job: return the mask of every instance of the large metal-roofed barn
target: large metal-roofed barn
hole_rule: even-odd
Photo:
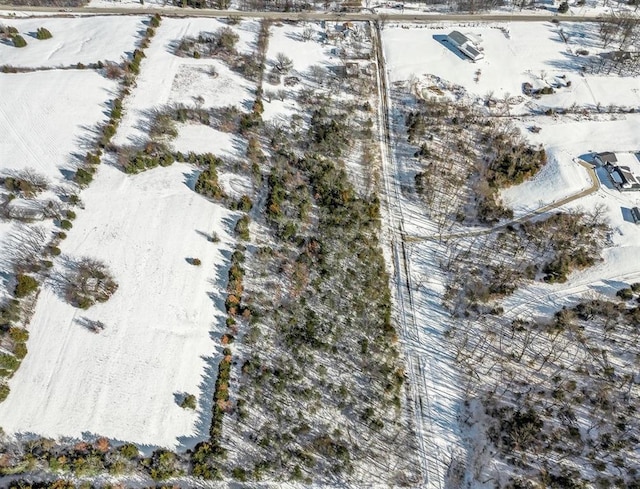
[[[474,43],[470,38],[458,31],[455,30],[447,35],[448,40],[460,50],[464,54],[472,60],[475,61],[483,58],[485,56],[478,47]]]

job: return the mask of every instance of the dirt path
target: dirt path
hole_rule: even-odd
[[[564,198],[541,207],[518,218],[510,221],[490,228],[470,231],[444,234],[435,233],[431,235],[406,235],[404,238],[406,242],[411,242],[433,240],[440,241],[450,239],[454,239],[486,235],[502,230],[512,225],[529,221],[538,216],[555,210],[565,205],[590,195],[594,193],[600,189],[600,182],[594,167],[585,162],[579,161],[578,163],[587,169],[592,182],[590,187],[577,193],[568,196]]]
[[[418,486],[439,489],[444,487],[445,476],[442,470],[446,463],[438,445],[435,441],[434,417],[428,380],[437,377],[431,372],[432,362],[421,353],[426,350],[424,333],[417,323],[412,292],[414,288],[411,282],[410,260],[408,260],[405,239],[404,218],[397,172],[398,167],[392,145],[389,89],[382,42],[380,22],[375,22],[374,27],[374,39],[379,99],[379,112],[378,121],[381,159],[382,159],[382,200],[386,212],[383,218],[387,225],[383,227],[384,241],[389,243],[393,263],[392,292],[395,296],[395,302],[406,363],[408,409],[413,416],[419,449],[418,453],[423,479]]]

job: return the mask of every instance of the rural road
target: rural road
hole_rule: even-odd
[[[599,16],[595,15],[561,15],[545,13],[534,14],[518,12],[494,14],[441,14],[416,11],[392,13],[354,12],[275,12],[180,8],[176,7],[164,7],[160,8],[152,7],[76,7],[70,8],[48,7],[35,7],[0,5],[0,15],[7,15],[1,12],[32,12],[35,16],[39,13],[54,13],[62,15],[77,14],[124,15],[151,15],[157,13],[164,16],[187,17],[224,17],[235,16],[247,18],[262,18],[280,20],[302,21],[306,20],[351,21],[367,21],[428,22],[450,21],[457,22],[479,21],[486,22],[521,22],[561,20],[573,22],[594,22]]]

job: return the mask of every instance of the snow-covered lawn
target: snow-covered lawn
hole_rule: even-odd
[[[53,437],[67,436],[78,438],[91,434],[153,446],[179,447],[192,444],[208,435],[211,397],[217,361],[217,332],[224,329],[224,285],[227,259],[232,239],[227,232],[233,225],[233,215],[222,207],[206,200],[191,190],[195,171],[190,165],[177,164],[168,168],[160,168],[135,176],[128,176],[110,166],[102,166],[92,186],[81,195],[85,204],[62,246],[62,260],[55,261],[57,271],[65,261],[87,256],[103,260],[111,269],[120,287],[109,301],[85,311],[71,306],[61,296],[59,280],[53,280],[43,287],[30,328],[29,352],[18,372],[10,381],[11,395],[0,406],[0,418],[5,431],[12,434],[31,433]],[[178,406],[175,398],[184,393],[196,394],[199,407],[195,412]],[[102,321],[106,326],[102,332],[92,333],[84,325],[87,320]],[[206,238],[214,230],[222,240],[213,244]],[[203,264],[197,267],[187,262],[187,258],[199,258]]]
[[[503,201],[513,209],[516,217],[586,189],[591,185],[591,180],[585,168],[576,162],[581,157],[590,162],[592,152],[617,151],[640,151],[640,137],[637,130],[640,118],[637,114],[625,114],[594,120],[578,120],[566,117],[556,118],[540,117],[518,121],[516,125],[526,133],[526,126],[536,125],[542,128],[538,134],[527,133],[527,137],[531,143],[544,145],[550,161],[533,179],[502,191]],[[640,192],[618,193],[623,199],[633,201],[640,198]],[[608,182],[601,184],[606,188]]]
[[[522,96],[523,83],[530,82],[534,87],[571,82],[570,86],[557,88],[555,94],[543,97],[535,103],[541,106],[568,107],[575,103],[581,106],[595,106],[599,101],[604,107],[610,104],[633,106],[640,102],[637,79],[633,77],[601,76],[581,73],[580,68],[585,62],[585,58],[577,54],[578,49],[586,49],[592,54],[603,51],[597,37],[597,25],[588,23],[576,24],[562,22],[558,25],[548,22],[515,22],[491,25],[485,24],[466,26],[440,24],[419,26],[389,25],[383,31],[384,45],[392,82],[419,78],[426,74],[435,75],[450,83],[462,86],[471,94],[482,98],[492,93],[495,98]],[[447,39],[447,35],[454,29],[479,39],[479,46],[484,50],[484,58],[473,62],[462,55]],[[562,37],[560,31],[567,37],[566,43]]]
[[[148,17],[130,16],[98,16],[94,17],[52,18],[31,18],[2,20],[0,24],[15,27],[26,41],[28,46],[16,49],[10,42],[0,42],[0,64],[17,67],[34,68],[68,66],[82,63],[86,65],[100,61],[110,61],[118,63],[135,49],[136,42],[147,28],[146,21]],[[39,40],[34,36],[39,27],[43,27],[50,31],[53,37],[46,40]]]

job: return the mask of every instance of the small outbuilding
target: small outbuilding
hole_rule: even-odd
[[[480,59],[484,58],[484,55],[479,47],[473,42],[471,38],[465,35],[458,31],[453,30],[447,37],[448,41],[456,47],[465,55],[473,61],[476,61]]]

